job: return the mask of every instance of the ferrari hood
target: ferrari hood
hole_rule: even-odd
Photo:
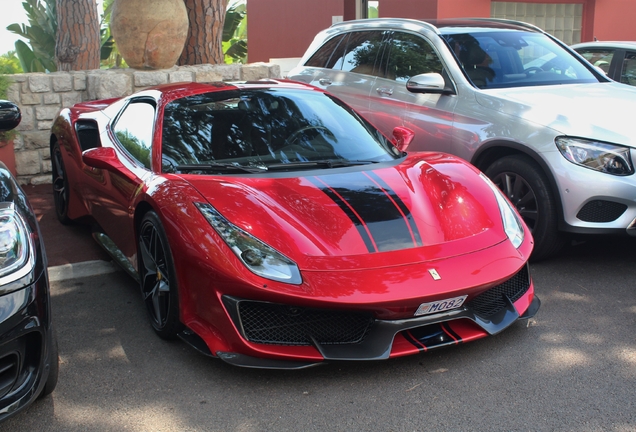
[[[427,249],[432,260],[441,255],[459,255],[491,246],[505,239],[499,210],[493,193],[475,169],[451,156],[430,153],[425,159],[421,155],[408,158],[400,164],[386,164],[361,167],[305,171],[244,177],[183,175],[185,179],[219,212],[229,221],[300,263],[304,257],[344,257],[401,253],[400,263],[407,261],[404,252],[418,261],[416,250]]]
[[[476,97],[480,105],[553,129],[559,134],[593,139],[636,147],[636,136],[628,118],[636,109],[636,89],[617,83],[598,83],[540,87],[521,87],[480,92]]]

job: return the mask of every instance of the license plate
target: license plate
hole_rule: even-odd
[[[432,314],[454,309],[461,307],[468,295],[427,303],[424,303],[420,305],[414,315],[417,316]]]

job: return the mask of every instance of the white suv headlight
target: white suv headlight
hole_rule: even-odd
[[[562,136],[555,139],[555,143],[562,154],[568,161],[581,166],[601,172],[616,175],[629,175],[634,173],[634,169],[630,156],[630,148],[623,146],[611,144],[579,138],[566,137]]]
[[[515,248],[518,248],[523,242],[525,236],[525,232],[516,210],[514,208],[506,198],[502,192],[485,174],[481,173],[480,175],[493,191],[495,195],[500,211],[505,232]]]
[[[33,253],[33,249],[30,238],[30,231],[27,224],[16,209],[14,203],[0,203],[0,286],[5,285],[27,275],[33,268],[34,264]],[[4,290],[0,287],[0,293]]]
[[[194,203],[215,230],[223,239],[230,248],[249,270],[258,275],[268,279],[291,284],[301,284],[302,280],[299,269],[295,263],[252,235],[231,223],[209,204],[203,203]]]

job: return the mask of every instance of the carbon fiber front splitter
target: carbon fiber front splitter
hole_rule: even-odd
[[[418,317],[402,320],[376,320],[363,342],[353,344],[344,344],[322,345],[314,341],[314,346],[323,357],[325,361],[359,361],[382,360],[389,359],[394,338],[400,332],[460,319],[467,319],[472,321],[490,335],[497,334],[518,320],[532,318],[540,307],[540,299],[535,295],[530,305],[523,315],[519,315],[511,301],[507,299],[507,304],[505,308],[487,319],[480,317],[473,312],[465,308],[431,316]],[[314,362],[292,361],[253,357],[238,353],[219,352],[215,354],[225,362],[237,366],[253,368],[280,369],[301,369],[321,364],[325,362]]]

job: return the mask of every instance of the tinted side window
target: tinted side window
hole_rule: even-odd
[[[442,74],[443,66],[437,54],[429,43],[421,37],[416,35],[406,33],[396,32],[392,36],[390,44],[390,50],[388,54],[388,58],[382,66],[384,77],[402,82],[406,82],[413,76],[424,73],[437,73]]]
[[[155,106],[149,103],[140,101],[129,104],[114,125],[113,131],[118,141],[126,150],[130,155],[144,166],[149,169],[151,168],[151,150],[155,113]]]
[[[347,35],[340,35],[329,40],[321,47],[316,52],[305,64],[305,66],[314,67],[321,67],[332,68],[334,61],[330,61],[332,58],[335,51],[337,50],[340,45],[342,50],[344,46],[343,41]]]
[[[582,56],[592,64],[600,68],[607,74],[614,54],[614,50],[592,48],[594,49],[583,49],[577,50]]]
[[[351,32],[343,49],[338,49],[332,58],[330,63],[333,63],[333,69],[337,69],[352,72],[370,75],[377,75],[373,68],[376,63],[376,59],[383,49],[382,41],[384,36],[384,32],[378,31],[364,31],[360,32]]]
[[[636,53],[627,53],[624,59],[622,68],[620,82],[626,84],[636,86]]]

